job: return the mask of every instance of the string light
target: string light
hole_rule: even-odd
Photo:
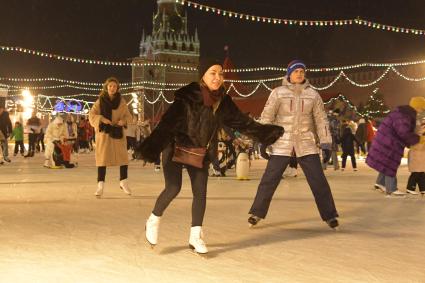
[[[256,80],[223,80],[231,85],[228,86],[227,94],[233,89],[240,97],[248,97],[252,95],[262,86],[269,90],[273,89],[265,83],[280,81],[285,77],[280,76],[280,77],[260,79]],[[425,77],[415,78],[409,77],[403,74],[393,66],[389,66],[385,70],[378,78],[368,83],[359,83],[348,77],[348,76],[344,71],[340,71],[338,75],[328,84],[322,87],[317,86],[310,84],[313,89],[320,91],[328,89],[331,87],[342,78],[343,78],[351,84],[358,87],[369,87],[376,84],[386,77],[391,70],[393,72],[403,79],[414,82],[420,82],[425,80]],[[9,92],[18,92],[23,89],[36,90],[58,89],[63,88],[71,88],[95,91],[99,91],[102,89],[100,88],[87,87],[79,86],[85,83],[80,81],[77,85],[66,84],[53,86],[25,86],[1,84],[4,87],[9,88]],[[239,91],[234,83],[257,83],[253,91],[244,94]],[[169,88],[153,87],[145,86],[143,89],[162,92],[167,91],[175,91],[180,87]],[[120,88],[124,91],[130,90],[130,92],[123,92],[123,95],[128,95],[133,91],[137,91],[139,87],[133,87],[129,86]],[[81,96],[96,97],[99,95],[97,94],[75,94],[67,96],[68,98]],[[182,85],[186,85],[183,82]]]
[[[324,90],[325,90],[331,87],[342,77],[342,72],[344,71],[341,71],[335,79],[327,85],[323,87],[317,87],[311,84],[309,85],[314,89],[319,91]]]
[[[358,116],[365,117],[370,117],[372,113],[373,114],[386,114],[390,112],[390,110],[380,111],[371,111],[367,110],[364,112],[363,113],[359,111],[357,107],[347,98],[344,95],[340,94],[336,97],[332,98],[324,103],[326,105],[330,104],[338,100],[341,100],[348,105],[349,108],[355,112]],[[375,92],[379,89],[376,89],[372,92],[377,93]]]
[[[417,82],[425,80],[425,77],[416,78],[412,78],[405,75],[401,73],[395,68],[392,65],[391,69],[392,71],[401,77],[406,80],[411,81]]]
[[[0,46],[0,51],[5,51],[25,53],[30,55],[34,55],[62,61],[66,61],[75,63],[79,63],[95,65],[114,66],[121,66],[125,67],[132,66],[130,67],[139,66],[150,66],[167,67],[175,69],[191,71],[196,71],[197,69],[193,67],[185,67],[185,66],[169,64],[156,62],[145,62],[139,63],[120,61],[111,61],[88,59],[84,59],[54,54],[39,51],[18,47]]]
[[[84,106],[78,111],[72,111],[73,113],[82,115],[86,115],[89,111],[94,102],[91,102],[79,99],[71,98],[63,96],[48,96],[40,94],[36,96],[36,104],[39,112],[50,112],[54,111],[59,112],[68,112],[65,110],[60,110],[56,109],[54,105],[59,101],[67,103],[72,102],[78,102]],[[372,114],[382,113],[385,114],[391,110],[379,111],[373,111],[367,110],[362,113],[358,111],[358,109],[351,101],[341,94],[336,97],[332,98],[323,104],[327,105],[334,102],[337,100],[341,100],[347,104],[349,108],[353,110],[357,115],[364,117],[368,117]],[[160,91],[158,96],[153,100],[149,100],[144,93],[144,101],[150,104],[155,104],[162,98],[165,102],[169,104],[173,103],[173,100],[167,100],[162,90]],[[128,93],[124,95],[130,95],[132,96],[131,100],[126,105],[132,105],[134,111],[138,109],[138,105],[136,106],[134,105],[139,103],[137,93]],[[257,91],[260,85],[259,83],[252,92],[245,95],[238,93],[241,96],[245,98],[250,96]],[[227,93],[231,91],[232,89],[238,92],[232,83],[228,89]],[[271,90],[265,83],[262,83],[263,86]],[[19,95],[14,95],[15,98],[23,95],[22,93]],[[377,92],[378,88],[376,88],[373,93]],[[374,100],[373,95],[371,95],[371,99]],[[52,103],[53,100],[56,103]]]
[[[92,91],[101,91],[102,89],[103,88],[87,87],[77,85],[67,84],[61,84],[63,85],[45,86],[28,86],[4,85],[4,86],[12,89],[9,91],[19,91],[24,88],[24,89],[35,90],[44,90],[55,89],[70,88],[83,90]],[[169,88],[165,88],[151,87],[145,86],[142,88],[147,90],[162,91],[174,91],[178,89],[179,89],[179,87]],[[122,87],[119,89],[124,90],[131,90],[140,88],[140,86],[135,86],[137,87]]]
[[[341,75],[350,83],[358,87],[362,87],[362,88],[371,86],[377,83],[385,77],[391,69],[391,67],[388,67],[382,75],[375,80],[369,83],[363,84],[357,83],[351,79],[342,71],[341,70]]]
[[[58,78],[53,77],[41,78],[16,78],[0,77],[0,80],[4,80],[14,82],[52,82],[50,81],[71,84],[83,85],[94,86],[103,86],[103,83],[99,82],[88,82],[69,80]],[[120,83],[120,86],[142,86],[145,84],[159,85],[168,86],[183,86],[187,84],[188,83],[172,83],[166,82],[146,81],[139,81],[135,82],[128,82]],[[2,85],[1,83],[0,86]]]
[[[400,77],[406,80],[416,82],[424,81],[425,77],[417,78],[412,78],[402,74],[402,73],[398,71],[395,67],[391,66],[386,69],[382,75],[375,80],[371,82],[363,84],[359,83],[358,83],[351,79],[346,75],[344,71],[341,71],[337,77],[329,84],[323,87],[316,87],[312,85],[312,89],[313,88],[317,90],[323,90],[327,89],[331,87],[342,77],[346,80],[351,84],[355,86],[364,88],[365,87],[369,87],[376,84],[384,78],[390,72],[388,71],[392,71]]]
[[[167,67],[189,71],[197,71],[197,68],[193,67],[186,67],[178,65],[173,65],[164,63],[152,62],[136,63],[112,61],[85,59],[83,59],[58,55],[17,47],[0,46],[0,51],[12,51],[45,57],[51,59],[72,58],[68,60],[63,59],[63,60],[77,63],[91,64],[88,62],[99,62],[95,64],[111,66],[146,66]],[[329,72],[346,70],[350,70],[369,67],[376,67],[405,66],[421,64],[425,64],[425,60],[418,60],[414,61],[410,61],[394,63],[361,63],[352,65],[316,68],[310,68],[306,70],[309,72]],[[222,70],[227,73],[235,73],[254,72],[271,71],[286,72],[286,67],[262,66],[263,67],[240,68],[226,69]],[[148,81],[141,81],[134,84],[151,84],[158,85],[181,86],[181,83],[167,83]],[[57,80],[63,83],[73,84],[76,82],[61,79],[51,78],[46,78],[46,80],[50,80],[52,81]],[[88,83],[86,84],[96,86],[101,85],[100,83]],[[126,84],[130,85],[133,83],[128,83]]]
[[[58,87],[63,86],[74,85],[72,84],[78,85],[75,87],[79,87],[79,85],[97,86],[101,87],[104,84],[93,82],[75,81],[62,79],[58,78],[16,78],[0,77],[0,80],[14,82],[48,82],[53,81],[57,82],[66,83],[65,85],[59,85]],[[178,88],[160,88],[162,89],[146,87],[145,88],[144,84],[160,85],[167,86],[176,86],[181,87],[186,85],[190,82],[182,83],[156,82],[155,81],[140,81],[136,82],[128,82],[120,83],[121,89],[128,89],[140,87],[144,89],[157,90],[175,90]],[[284,76],[277,77],[260,79],[235,80],[229,79],[225,79],[224,82],[235,83],[247,83],[264,82],[268,82],[282,80]],[[0,86],[9,87],[13,88],[15,86],[0,84]],[[88,88],[88,90],[101,90],[101,88]],[[24,86],[18,86],[14,88],[27,88]]]
[[[260,16],[245,14],[221,9],[214,7],[201,4],[192,1],[182,0],[176,0],[177,3],[202,11],[210,12],[225,17],[234,18],[238,18],[242,20],[253,22],[260,22],[270,24],[276,24],[288,26],[311,27],[335,26],[337,27],[357,25],[368,28],[393,32],[410,34],[415,35],[425,35],[425,30],[408,28],[393,26],[370,21],[359,18],[354,19],[326,20],[310,20],[288,19],[284,19]]]
[[[352,65],[340,66],[329,67],[311,68],[307,68],[306,71],[311,72],[329,72],[359,69],[363,68],[384,67],[390,67],[409,66],[414,65],[425,64],[425,60],[417,60],[413,61],[409,61],[393,63],[360,63]],[[230,72],[237,73],[250,72],[273,71],[285,72],[287,71],[286,67],[263,66],[263,67],[244,68],[230,69],[224,69],[224,72]]]

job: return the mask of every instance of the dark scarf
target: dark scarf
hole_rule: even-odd
[[[112,121],[112,110],[117,109],[119,106],[121,101],[121,97],[120,93],[116,93],[113,97],[112,101],[108,93],[103,93],[100,97],[99,99],[100,103],[100,114],[104,117]],[[105,131],[107,134],[110,130],[111,125],[107,125],[103,123],[101,123],[99,127],[100,132]]]
[[[222,87],[219,89],[215,91],[210,91],[207,87],[201,86],[201,91],[203,98],[203,102],[205,106],[209,106],[210,107],[212,106],[222,98],[224,94],[224,88]]]
[[[100,114],[104,117],[110,120],[112,120],[112,112],[113,108],[114,110],[118,108],[120,104],[121,100],[121,96],[120,93],[116,93],[111,101],[109,94],[105,93],[100,96]]]

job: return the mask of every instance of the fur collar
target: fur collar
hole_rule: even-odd
[[[198,82],[193,82],[179,89],[175,92],[175,99],[180,99],[184,101],[195,103],[203,104],[203,99],[200,86]]]

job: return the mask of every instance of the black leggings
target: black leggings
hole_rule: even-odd
[[[343,152],[342,157],[342,168],[345,168],[346,166],[346,161],[348,156],[350,156],[351,161],[353,169],[354,168],[358,167],[356,166],[356,162],[355,155],[356,154],[352,153]]]
[[[171,146],[169,146],[162,152],[163,171],[165,179],[165,188],[161,193],[158,198],[152,213],[157,216],[162,216],[165,210],[174,198],[177,196],[181,189],[182,183],[182,173],[183,165],[172,161],[173,150]],[[208,164],[205,163],[202,169],[190,166],[186,166],[191,182],[193,196],[192,207],[192,226],[202,226],[204,216],[206,208],[206,199],[208,175]]]
[[[98,182],[103,181],[103,182],[105,181],[106,171],[106,166],[99,166],[98,169]],[[121,166],[120,167],[120,181],[126,179],[127,179],[128,173],[128,165],[123,165]]]
[[[15,143],[14,154],[17,154],[20,148],[20,153],[23,154],[25,150],[25,147],[23,141],[16,141],[15,139]]]
[[[35,147],[37,140],[38,134],[33,133],[29,133],[28,136],[29,142],[28,140],[29,145],[28,152],[33,152],[35,151]]]
[[[418,185],[421,192],[425,192],[425,172],[412,172],[408,180],[407,189],[415,191],[416,190],[416,186]]]

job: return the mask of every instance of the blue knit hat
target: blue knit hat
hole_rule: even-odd
[[[289,78],[292,72],[297,69],[300,68],[306,70],[306,65],[300,60],[294,60],[290,62],[287,67],[287,77]]]

